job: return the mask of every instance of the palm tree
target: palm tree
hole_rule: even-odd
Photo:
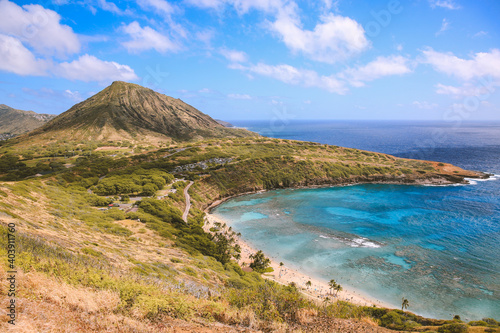
[[[335,280],[333,279],[331,279],[328,284],[330,288],[330,293],[331,291],[331,290],[335,288],[337,284]]]
[[[281,261],[279,265],[280,266],[280,270],[279,274],[280,278],[282,273],[282,268],[284,265],[283,261],[282,263]]]
[[[311,281],[307,281],[305,284],[308,290],[310,288],[312,284]]]
[[[403,297],[402,300],[402,310],[403,312],[405,308],[406,310],[409,306],[409,301],[407,299]]]
[[[336,290],[336,294],[337,296],[339,292],[343,290],[342,286],[339,284],[337,284],[334,288],[335,292]]]
[[[326,307],[330,301],[330,298],[329,297],[325,297],[325,299],[323,301],[323,306]]]

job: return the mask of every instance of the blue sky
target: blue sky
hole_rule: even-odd
[[[0,0],[0,103],[16,108],[44,113],[58,114],[101,90],[115,80],[133,82],[183,100],[215,118],[229,120],[284,118],[289,119],[387,119],[456,121],[461,120],[500,120],[500,2],[495,0],[473,1],[457,0],[373,1],[323,0],[319,1],[257,0],[140,0],[132,1],[82,0],[13,1]]]

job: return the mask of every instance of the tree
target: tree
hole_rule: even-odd
[[[143,189],[143,194],[146,196],[152,196],[156,193],[157,189],[157,188],[154,184],[150,183],[144,185],[142,191]]]
[[[409,306],[409,301],[407,299],[403,297],[402,300],[402,310],[403,312],[405,308],[406,310]]]
[[[262,273],[264,273],[267,268],[269,267],[270,263],[270,259],[267,258],[261,250],[260,249],[257,253],[250,255],[250,259],[253,259],[252,263],[250,263],[250,267],[257,272]]]
[[[334,288],[335,292],[336,290],[336,294],[337,296],[339,292],[343,290],[342,286],[340,284],[336,284],[336,286]]]
[[[332,291],[337,285],[336,281],[333,279],[331,279],[328,284],[330,288],[330,293],[332,293]]]
[[[307,281],[305,284],[308,290],[310,288],[312,284],[311,281]]]
[[[279,274],[280,278],[282,274],[282,268],[284,265],[283,261],[282,263],[281,261],[279,265],[280,266],[280,270]]]

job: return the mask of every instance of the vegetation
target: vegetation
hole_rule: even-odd
[[[403,312],[405,308],[406,310],[409,306],[409,301],[407,299],[403,297],[402,300],[402,310]]]
[[[0,176],[9,182],[0,183],[0,207],[18,227],[18,265],[20,270],[33,276],[43,276],[44,283],[56,283],[62,291],[67,286],[93,296],[106,295],[117,301],[104,310],[87,310],[82,304],[67,303],[69,309],[80,309],[86,313],[111,313],[135,320],[154,332],[165,318],[210,322],[214,321],[269,331],[284,328],[298,331],[306,321],[330,321],[334,318],[365,319],[384,327],[400,330],[410,330],[423,326],[451,328],[452,321],[435,321],[398,310],[356,306],[347,302],[327,300],[318,303],[304,296],[296,285],[285,286],[263,279],[260,274],[271,271],[269,260],[261,250],[252,255],[251,273],[244,272],[237,262],[242,251],[235,243],[236,233],[222,224],[217,225],[208,232],[204,230],[204,209],[217,199],[249,191],[286,187],[346,183],[358,181],[417,180],[440,176],[434,165],[422,162],[400,159],[387,155],[312,143],[263,138],[230,138],[178,144],[172,147],[153,147],[120,140],[115,142],[77,142],[51,141],[40,149],[14,146],[8,142],[0,146]],[[192,201],[187,224],[181,219],[185,204],[183,192],[189,180],[195,180],[189,191]],[[498,327],[498,323],[487,319],[469,324],[475,327],[492,329]],[[48,299],[35,294],[35,289],[21,291],[23,300]],[[343,288],[332,279],[329,284],[331,293],[339,293]],[[5,250],[5,230],[1,227],[0,252]],[[122,331],[134,331],[130,326]],[[280,263],[280,276],[284,265]]]
[[[250,259],[252,259],[252,261],[249,266],[255,271],[261,273],[267,272],[266,271],[270,265],[270,259],[266,257],[265,257],[264,253],[260,250],[259,251],[251,255],[250,254]]]

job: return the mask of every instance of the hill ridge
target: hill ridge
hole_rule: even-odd
[[[230,136],[237,137],[254,136],[254,133],[239,129],[231,129],[225,127],[209,116],[179,99],[162,94],[136,84],[119,81],[115,81],[109,86],[86,100],[75,105],[43,126],[26,135],[23,139],[31,140],[41,137],[47,139],[66,139],[122,141],[124,140],[153,142],[164,141],[188,141],[215,137],[220,138]]]
[[[55,117],[55,115],[45,114],[40,114],[33,111],[28,111],[16,109],[4,104],[0,104],[0,139],[7,139],[33,130],[41,126]]]

